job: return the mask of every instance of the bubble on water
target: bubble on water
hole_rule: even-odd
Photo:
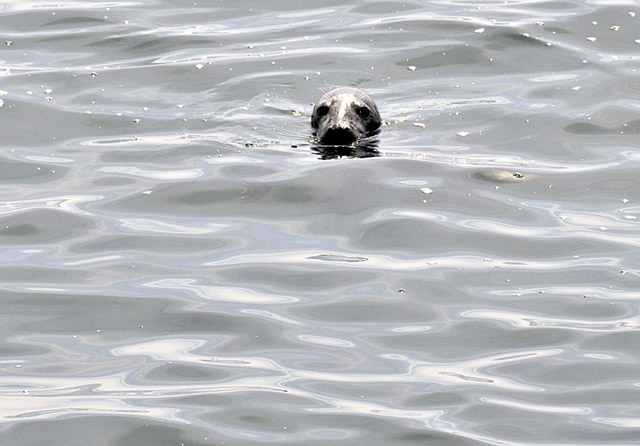
[[[589,38],[588,36],[586,40],[591,42],[595,42],[596,41],[596,37],[590,36]]]
[[[426,124],[416,122],[415,123],[414,121],[413,126],[423,128],[427,127],[424,125]]]
[[[479,28],[474,30],[474,33],[480,34],[485,32],[485,28]]]
[[[574,91],[578,91],[582,88],[580,86],[577,86],[570,88]]]
[[[469,136],[470,134],[470,132],[464,131],[460,131],[462,132],[457,132],[456,135],[463,137]]]
[[[433,190],[429,188],[421,188],[420,190],[423,194],[428,195],[432,194],[433,192]]]
[[[199,63],[195,65],[195,68],[199,70],[203,69],[204,67],[204,65],[200,63]]]
[[[413,65],[409,66],[406,68],[410,71],[414,72],[418,69],[417,68],[416,66],[411,66]]]

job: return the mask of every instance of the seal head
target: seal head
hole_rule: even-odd
[[[311,123],[320,144],[345,146],[350,145],[356,145],[364,138],[379,134],[381,123],[381,118],[376,105],[372,99],[362,91],[351,88],[338,88],[327,93],[315,104],[312,115]]]

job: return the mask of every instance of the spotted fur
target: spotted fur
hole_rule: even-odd
[[[315,104],[312,115],[311,124],[320,143],[326,145],[355,145],[361,139],[375,135],[379,132],[381,124],[381,118],[376,105],[372,99],[362,91],[351,88],[338,88],[327,93]]]

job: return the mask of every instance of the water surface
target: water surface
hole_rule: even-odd
[[[374,1],[266,2],[228,0],[211,2],[5,2],[0,7],[0,172],[1,420],[2,443],[25,445],[321,445],[567,445],[640,444],[640,304],[638,163],[640,159],[640,9],[636,1]],[[313,149],[309,121],[312,105],[329,87],[362,87],[375,99],[386,122],[375,157],[329,157]]]

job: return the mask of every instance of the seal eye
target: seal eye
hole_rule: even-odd
[[[361,118],[366,119],[370,116],[370,110],[366,107],[360,107],[357,109],[357,113]]]
[[[321,105],[323,106],[319,106],[316,110],[316,114],[319,116],[325,116],[329,111],[329,107],[325,105]]]

